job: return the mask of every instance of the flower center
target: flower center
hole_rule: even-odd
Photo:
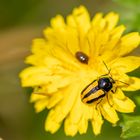
[[[75,56],[81,63],[88,64],[89,57],[84,53],[80,51],[79,51],[75,53]]]

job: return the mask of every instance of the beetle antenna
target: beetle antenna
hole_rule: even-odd
[[[105,75],[111,74],[109,75],[111,75],[112,78],[111,72],[110,74],[111,69],[110,70],[104,61],[103,62],[103,63],[108,71],[108,74]],[[120,82],[129,86],[129,84],[119,80],[115,80],[116,83],[116,81]],[[114,80],[113,79],[113,81],[114,81]]]
[[[109,75],[110,74],[111,76],[112,78],[112,76],[110,72],[111,70],[111,68],[110,70],[104,61],[103,62],[103,63],[108,71],[108,73],[102,76]]]
[[[103,60],[103,62],[105,66],[108,71],[108,74],[110,74],[111,69],[108,69],[108,68],[105,62]]]
[[[119,80],[114,80],[120,82],[127,85],[128,87],[129,85],[129,84]]]

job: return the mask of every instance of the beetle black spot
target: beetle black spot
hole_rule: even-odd
[[[89,57],[84,53],[80,51],[76,52],[75,56],[81,63],[88,64]]]

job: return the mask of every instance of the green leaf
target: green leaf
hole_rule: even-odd
[[[119,123],[121,124],[119,124],[122,128],[122,130],[121,137],[126,139],[127,138],[136,137],[134,136],[139,136],[140,134],[140,116],[135,116],[123,115],[123,121]]]

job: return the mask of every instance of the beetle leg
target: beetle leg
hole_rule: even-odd
[[[117,88],[116,86],[114,90],[112,88],[111,91],[113,94],[116,92]]]
[[[113,105],[114,104],[110,103],[109,96],[108,92],[106,98],[107,96],[107,100],[110,106],[112,107]]]

